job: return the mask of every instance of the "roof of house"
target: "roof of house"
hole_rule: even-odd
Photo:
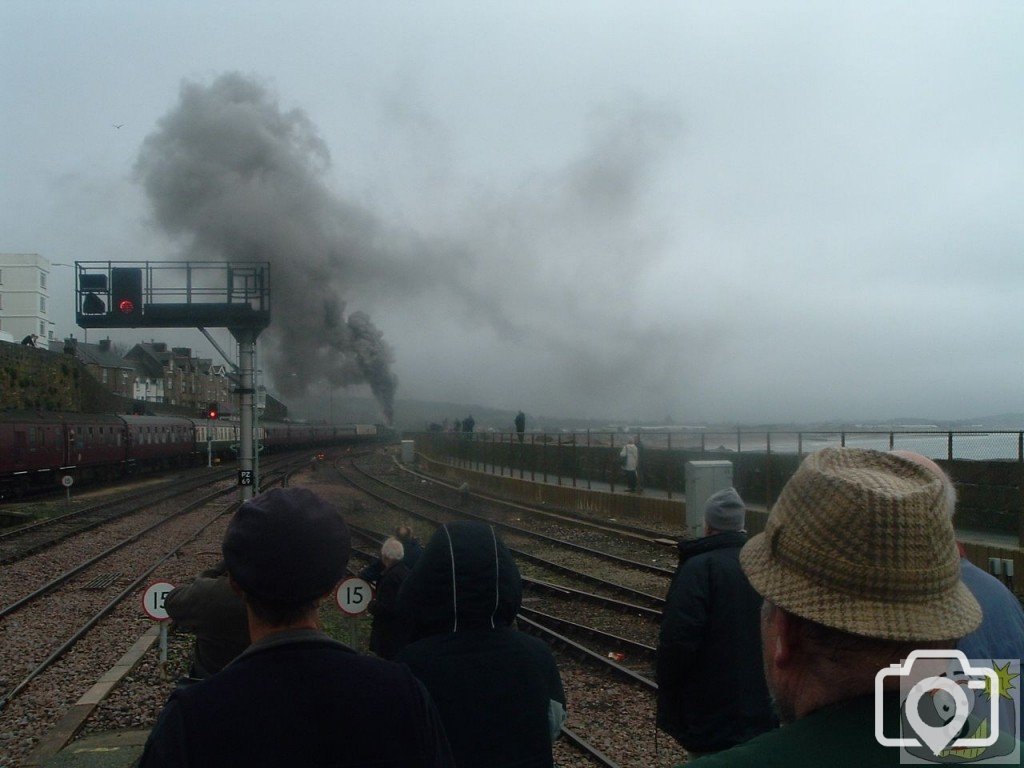
[[[128,360],[116,353],[109,339],[104,340],[97,344],[92,344],[77,340],[72,337],[61,342],[54,341],[50,343],[51,351],[61,351],[68,354],[72,354],[85,364],[95,365],[104,368],[133,370],[135,366]]]

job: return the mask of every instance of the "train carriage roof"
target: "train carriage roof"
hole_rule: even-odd
[[[13,410],[11,411],[0,411],[0,424],[27,424],[42,425],[46,424],[101,425],[110,424],[119,426],[123,424],[121,417],[111,414],[84,413]]]
[[[144,426],[169,426],[192,427],[194,423],[191,419],[182,417],[125,415],[121,417],[128,425],[133,427]]]

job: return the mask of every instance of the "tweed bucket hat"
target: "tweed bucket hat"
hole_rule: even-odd
[[[905,641],[938,641],[962,637],[981,623],[981,608],[960,578],[960,562],[951,521],[945,510],[942,481],[924,468],[899,456],[866,449],[829,448],[808,456],[784,488],[769,517],[764,532],[752,538],[741,551],[740,562],[752,585],[762,596],[791,613],[832,628],[867,637]]]

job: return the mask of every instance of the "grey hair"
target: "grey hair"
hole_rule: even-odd
[[[384,541],[381,547],[381,557],[393,561],[401,561],[404,557],[404,548],[402,543],[396,538],[390,537]]]

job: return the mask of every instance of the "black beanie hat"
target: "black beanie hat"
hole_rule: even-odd
[[[307,603],[325,594],[344,576],[350,553],[350,534],[340,512],[331,504],[306,488],[275,488],[245,502],[236,513],[229,524],[222,546],[223,555],[230,575],[244,591],[258,598],[289,605]]]

